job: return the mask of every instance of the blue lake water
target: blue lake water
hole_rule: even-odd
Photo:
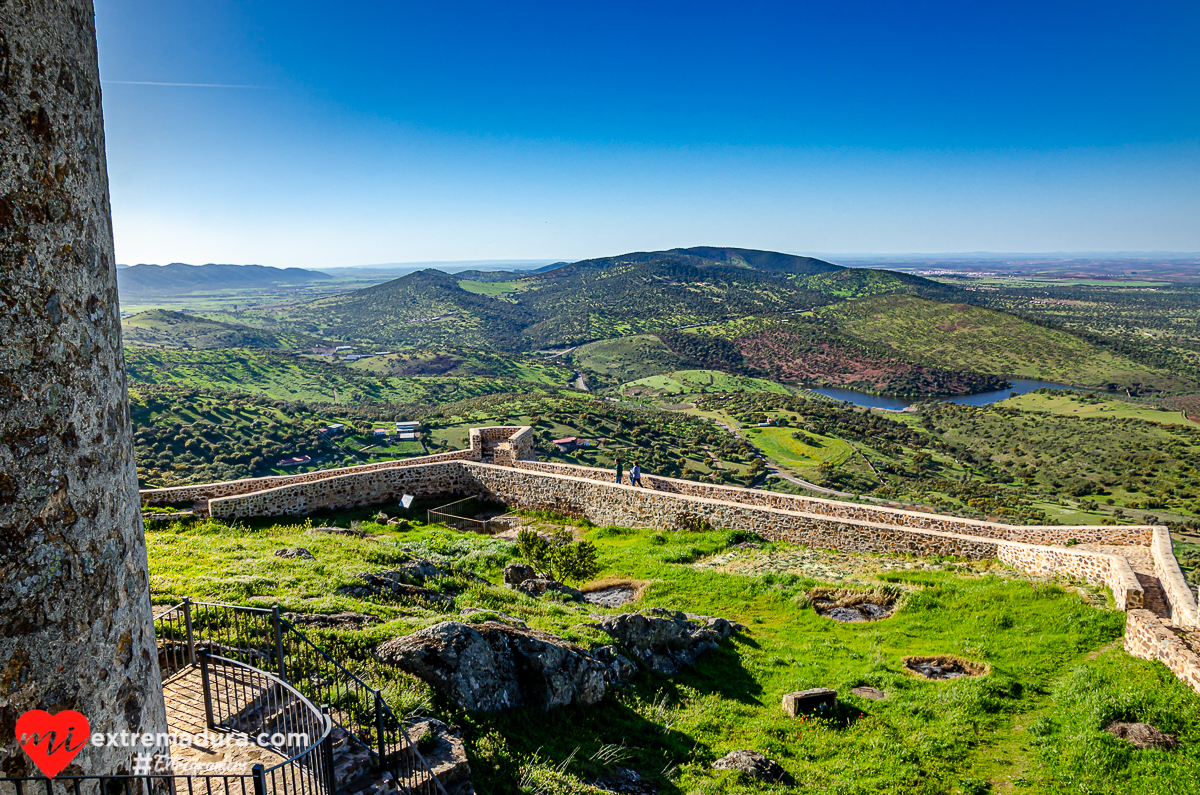
[[[1078,391],[1086,391],[1072,386],[1036,380],[1016,379],[1009,379],[1012,386],[1001,390],[947,398],[941,401],[967,405],[982,406],[1006,399],[1014,393],[1023,394],[1042,388],[1064,389]],[[857,406],[897,411],[927,400],[879,396],[842,388],[819,388],[812,391],[839,400],[849,402]]]

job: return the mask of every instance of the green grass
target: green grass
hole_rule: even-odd
[[[946,368],[1038,379],[1078,386],[1102,387],[1111,383],[1122,387],[1138,385],[1165,390],[1185,390],[1189,383],[1165,371],[1152,369],[1097,347],[1067,332],[1036,325],[1015,315],[963,304],[940,303],[916,297],[894,295],[846,302],[822,309],[819,316],[836,324],[840,330],[867,343],[886,345],[911,361]]]
[[[458,280],[458,286],[465,291],[476,294],[499,298],[513,292],[519,292],[532,286],[531,282],[524,280],[516,280],[493,282],[489,282],[469,280]]]
[[[672,351],[655,335],[645,334],[591,343],[577,348],[572,354],[572,360],[582,367],[616,383],[622,383],[681,369],[687,365],[686,360]]]
[[[599,547],[602,579],[633,579],[649,583],[637,607],[660,606],[728,617],[748,624],[749,631],[704,656],[694,668],[671,678],[647,674],[629,687],[613,687],[598,706],[539,712],[466,713],[434,698],[432,712],[463,727],[475,786],[481,793],[514,793],[522,771],[558,781],[553,792],[589,792],[582,783],[605,772],[593,758],[604,745],[621,746],[622,765],[638,770],[665,794],[786,792],[709,770],[712,761],[732,749],[753,748],[781,762],[805,793],[924,795],[959,792],[1114,793],[1190,793],[1200,786],[1200,698],[1159,664],[1133,659],[1119,648],[1125,615],[1106,606],[1095,590],[1036,583],[995,566],[854,555],[860,576],[904,591],[902,606],[892,618],[866,624],[838,624],[814,614],[804,595],[818,580],[786,571],[751,576],[680,563],[726,550],[727,534],[593,528],[584,523],[585,535]],[[384,622],[359,632],[310,632],[404,709],[432,695],[422,683],[371,661],[370,650],[384,640],[453,617],[422,604],[357,599],[336,594],[360,572],[393,568],[412,553],[465,568],[495,581],[511,554],[511,544],[424,526],[402,534],[367,522],[368,539],[308,533],[303,525],[261,523],[245,529],[207,523],[147,528],[152,595],[156,604],[172,603],[185,595],[307,612],[358,611],[380,616]],[[451,577],[437,587],[458,592],[458,605],[497,609],[587,647],[607,643],[587,613],[621,610],[585,609]],[[957,654],[990,665],[987,676],[940,682],[921,681],[901,670],[905,654]],[[832,719],[799,721],[785,717],[778,703],[785,692],[817,686],[835,687],[845,707]],[[1175,751],[1135,751],[1102,731],[1109,720],[1144,720],[1179,735],[1183,745]],[[875,703],[848,694],[859,683],[882,688],[889,698]],[[275,548],[304,545],[317,560],[274,558]],[[778,544],[750,554],[769,560],[791,549]],[[340,523],[370,514],[365,510],[332,518]],[[561,775],[549,772],[544,765],[562,765]],[[563,523],[546,516],[546,527]]]
[[[1041,390],[1004,400],[1004,406],[1024,411],[1035,411],[1074,417],[1094,417],[1108,419],[1134,419],[1166,424],[1195,426],[1179,411],[1173,411],[1106,398],[1098,395],[1066,395],[1059,393],[1050,393]]]
[[[790,469],[802,470],[815,468],[826,462],[832,465],[841,464],[854,454],[853,449],[843,440],[789,427],[748,428],[745,433],[753,444],[778,463]],[[792,438],[794,434],[800,434],[801,439]]]
[[[779,394],[791,394],[787,388],[775,382],[760,378],[732,375],[716,370],[701,369],[697,370],[679,370],[666,374],[650,376],[623,384],[619,390],[621,394],[632,398],[655,397],[666,397],[700,393],[767,392]]]

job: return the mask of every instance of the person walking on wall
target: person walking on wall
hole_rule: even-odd
[[[641,471],[639,462],[635,461],[630,473],[631,486],[642,487],[641,478]]]
[[[622,480],[623,464],[622,459],[618,456],[616,459],[616,475],[615,482],[620,484]]]

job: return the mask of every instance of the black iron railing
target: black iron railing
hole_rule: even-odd
[[[218,773],[178,772],[189,764],[184,760],[153,757],[149,751],[140,754],[133,767],[145,764],[147,773],[110,776],[76,776],[0,778],[0,793],[15,795],[215,795],[333,795],[337,788],[334,776],[332,722],[327,709],[318,709],[300,692],[280,678],[233,659],[212,655],[203,647],[196,652],[204,705],[206,730],[215,731],[238,744],[255,745],[272,751],[280,760],[270,765],[254,764],[248,772],[227,771]]]
[[[362,743],[403,789],[416,795],[446,795],[443,787],[433,774],[405,730],[403,721],[395,714],[378,689],[372,687],[324,651],[280,615],[279,608],[257,608],[185,600],[155,618],[160,662],[164,679],[196,663],[204,652],[275,674],[313,702],[327,706],[333,723]]]

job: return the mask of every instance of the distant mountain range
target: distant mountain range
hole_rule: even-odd
[[[182,263],[172,263],[167,265],[140,264],[117,269],[118,288],[122,300],[129,302],[143,298],[161,297],[210,290],[267,287],[308,283],[332,280],[327,273],[296,268],[281,269],[267,266],[222,264],[191,265]]]

